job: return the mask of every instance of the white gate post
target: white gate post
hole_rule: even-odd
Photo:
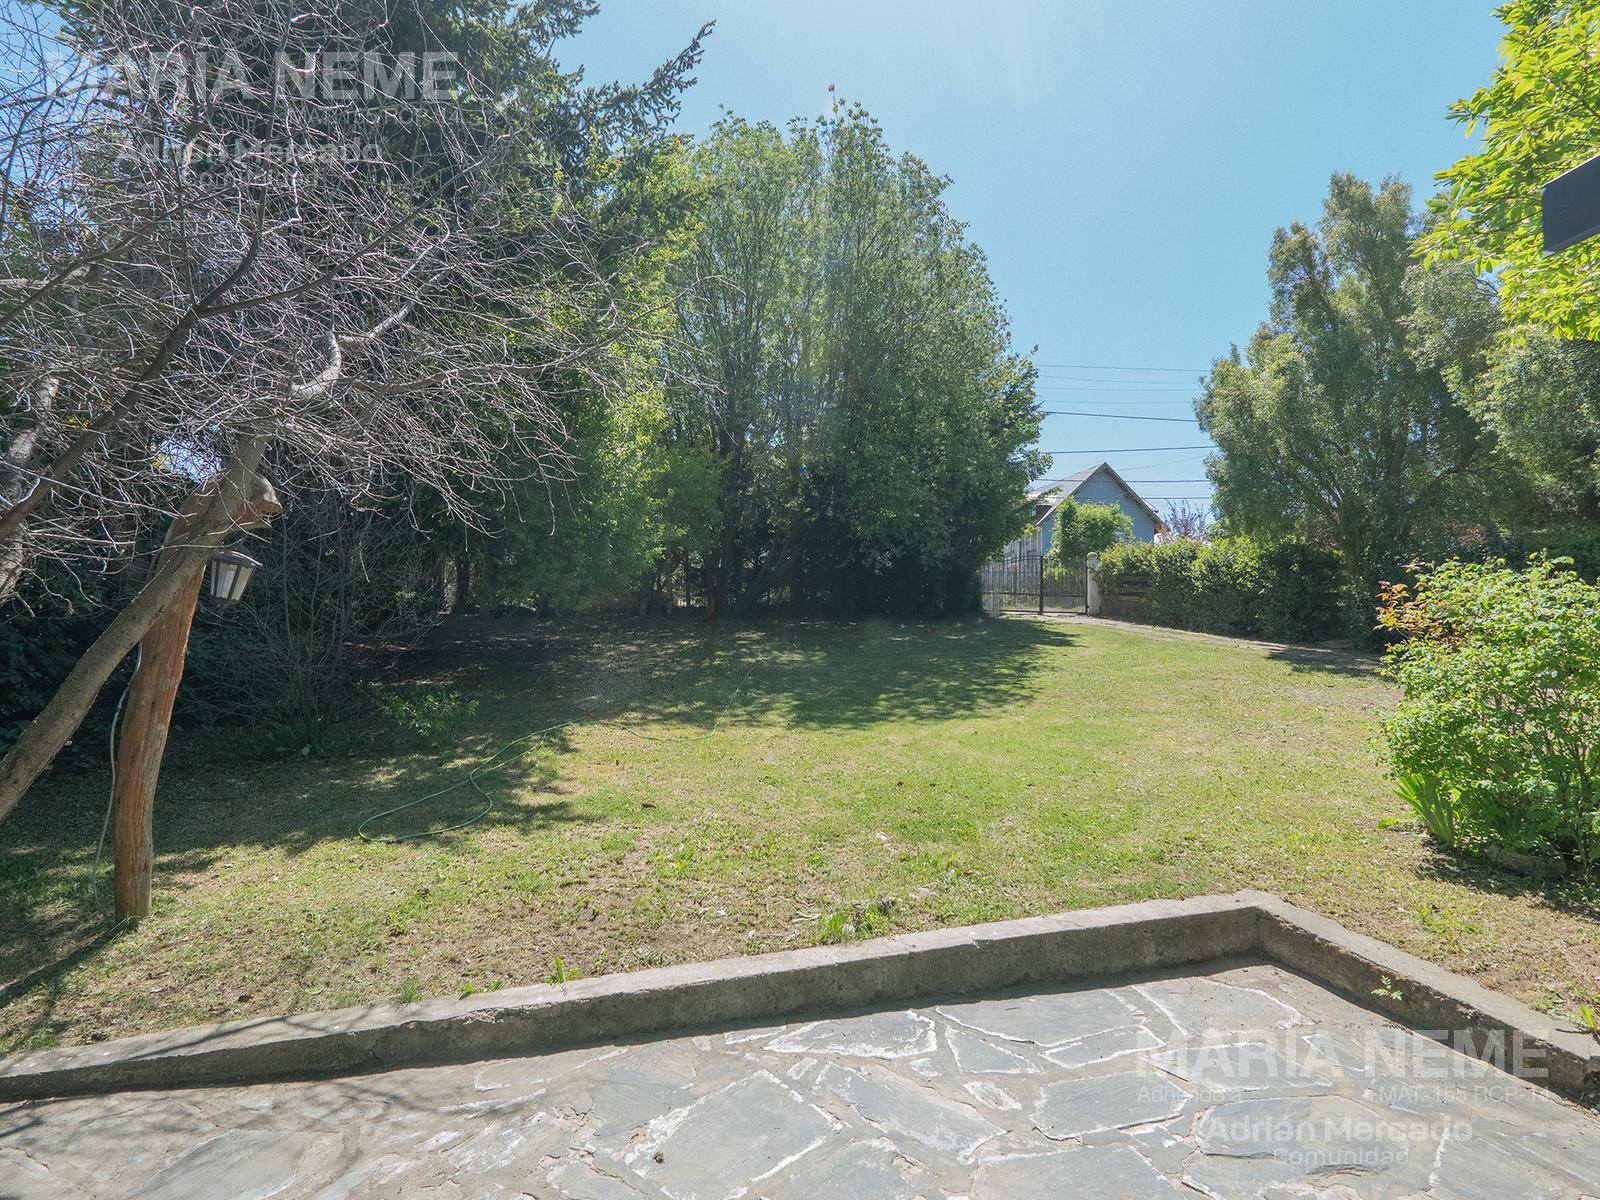
[[[1100,558],[1098,553],[1089,553],[1086,558],[1086,606],[1088,615],[1099,616],[1101,612],[1101,593],[1097,575]]]

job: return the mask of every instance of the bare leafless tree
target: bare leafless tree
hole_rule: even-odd
[[[243,603],[227,607],[205,621],[211,654],[226,653],[250,684],[246,689],[232,686],[241,677],[233,672],[212,672],[203,702],[214,716],[233,721],[269,719],[303,745],[320,746],[328,729],[352,711],[354,678],[385,674],[438,621],[439,562],[429,555],[426,537],[384,511],[354,511],[332,492],[280,494],[285,510],[255,554],[264,564]]]
[[[182,514],[182,543],[147,579],[0,764],[1,819],[75,730],[101,686],[184,582],[235,529],[238,508],[259,492],[263,459],[356,508],[371,508],[404,485],[436,494],[455,518],[474,521],[473,500],[530,475],[558,480],[565,470],[555,389],[582,387],[602,401],[617,388],[616,349],[639,325],[614,277],[619,256],[564,189],[560,157],[546,147],[533,100],[496,93],[430,36],[425,12],[412,10],[404,23],[421,45],[385,43],[340,0],[221,0],[196,6],[159,0],[117,0],[66,26],[9,11],[0,76],[0,255],[0,602],[23,603],[46,562],[79,567],[128,554],[144,530]]]

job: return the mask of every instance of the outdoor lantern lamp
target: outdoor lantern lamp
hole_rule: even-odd
[[[239,551],[230,549],[220,551],[211,557],[208,564],[209,592],[212,598],[222,604],[230,604],[240,600],[255,569],[261,565],[257,560]]]

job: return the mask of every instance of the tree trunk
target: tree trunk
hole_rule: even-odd
[[[153,834],[153,803],[176,695],[182,679],[191,627],[206,568],[201,562],[155,620],[143,638],[139,665],[129,685],[120,737],[113,797],[113,893],[118,917],[140,919],[150,912],[154,859]],[[230,514],[232,527],[243,530],[258,526],[279,509],[265,487],[256,498],[243,500]],[[182,516],[173,523],[157,565],[158,571],[181,552],[190,535],[189,524]]]
[[[1379,571],[1373,563],[1373,552],[1369,544],[1357,533],[1342,538],[1340,547],[1346,586],[1346,632],[1356,646],[1365,650],[1379,643],[1375,626]]]
[[[118,918],[142,918],[150,912],[153,871],[153,801],[176,694],[181,681],[191,626],[205,570],[203,564],[162,612],[143,639],[139,666],[130,684],[120,736],[113,801],[113,892]]]
[[[258,484],[255,473],[269,439],[260,435],[243,443],[216,484],[194,494],[185,505],[188,533],[84,654],[45,707],[26,728],[0,763],[0,821],[5,819],[78,728],[106,680],[235,527],[230,517],[242,501],[250,501]]]
[[[735,563],[741,552],[738,539],[738,532],[733,513],[724,511],[723,525],[716,554],[715,570],[708,580],[707,593],[707,619],[718,620],[724,615],[728,607],[730,594],[735,588]]]

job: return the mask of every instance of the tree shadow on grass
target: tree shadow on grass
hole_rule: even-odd
[[[807,730],[854,730],[889,721],[959,721],[1030,702],[1048,685],[1048,652],[1073,646],[1077,637],[1066,627],[1030,621],[983,619],[924,623],[755,621],[712,625],[691,617],[539,623],[527,618],[482,618],[449,621],[409,666],[411,682],[456,690],[480,704],[458,749],[442,754],[397,754],[168,767],[156,803],[157,888],[170,893],[205,884],[220,861],[248,846],[296,855],[328,842],[355,842],[363,819],[455,784],[453,791],[378,822],[374,833],[394,834],[451,824],[483,808],[483,799],[466,782],[469,772],[513,740],[556,725],[536,740],[537,751],[482,779],[495,805],[483,821],[427,843],[462,847],[493,828],[534,830],[601,819],[595,809],[549,794],[574,747],[574,726],[593,720],[612,721],[669,741],[740,723],[781,723]],[[8,995],[43,994],[47,1015],[57,987],[109,942],[108,900],[89,901],[87,888],[109,782],[103,773],[46,780],[0,828],[0,979]]]
[[[381,812],[431,795],[413,811],[401,813],[374,833],[396,833],[452,823],[483,808],[483,797],[469,785],[473,769],[488,761],[504,740],[480,731],[445,753],[368,754],[322,759],[292,759],[164,770],[155,804],[155,837],[163,868],[184,867],[184,855],[221,846],[268,845],[293,855],[323,841],[355,838],[361,822]],[[60,856],[72,856],[87,879],[106,804],[107,776],[95,774],[52,782],[26,798],[0,832],[6,871],[49,865]],[[570,737],[559,731],[546,736],[529,756],[511,759],[503,769],[482,774],[479,781],[495,802],[484,825],[549,824],[580,819],[568,802],[525,799],[546,791],[557,778],[559,758],[571,751]]]
[[[119,933],[109,920],[91,915],[85,927],[63,946],[48,938],[35,942],[41,951],[55,950],[55,954],[41,953],[38,965],[0,986],[0,1010],[26,996],[38,1005],[26,1025],[13,1036],[20,1048],[46,1048],[56,1043],[52,1033],[57,1010],[69,984],[69,977],[76,968],[95,958]]]
[[[382,825],[386,834],[453,823],[482,807],[483,799],[467,782],[472,771],[502,754],[507,765],[480,777],[496,803],[484,826],[544,826],[586,819],[570,801],[543,798],[558,781],[578,729],[590,721],[612,721],[671,739],[733,723],[777,721],[809,730],[858,729],[884,722],[961,720],[1028,703],[1049,683],[1048,651],[1074,646],[1076,637],[1064,627],[1029,621],[978,619],[911,624],[878,619],[845,623],[746,622],[716,626],[691,618],[540,623],[525,618],[473,618],[451,623],[415,659],[411,681],[456,690],[479,704],[457,746],[437,752],[367,753],[351,756],[167,766],[156,799],[156,840],[163,870],[202,869],[217,848],[257,844],[293,854],[325,841],[354,838],[361,821],[409,801],[451,789]],[[60,869],[69,861],[86,875],[106,807],[108,776],[85,772],[40,783],[0,828],[0,899],[8,893],[7,877]]]
[[[362,821],[455,784],[452,791],[372,822],[372,837],[411,834],[460,822],[484,809],[485,798],[465,783],[472,768],[495,747],[465,747],[459,759],[441,763],[422,756],[377,760],[369,757],[164,773],[156,804],[156,885],[159,900],[207,883],[219,862],[256,846],[295,856],[327,842],[357,846]],[[97,885],[94,876],[95,845],[106,806],[104,777],[67,780],[27,799],[0,830],[0,1007],[25,994],[44,1007],[28,1021],[29,1030],[47,1034],[60,989],[76,968],[93,959],[114,940],[108,847]],[[533,830],[594,820],[569,800],[541,794],[554,782],[558,757],[571,748],[559,734],[547,740],[537,757],[480,779],[494,804],[474,825],[424,839],[429,846],[463,847],[488,829]]]
[[[1047,682],[1046,651],[1074,646],[1077,638],[1068,628],[1039,622],[990,618],[919,623],[872,619],[856,622],[743,622],[719,627],[684,618],[540,628],[491,618],[447,632],[444,646],[431,647],[421,677],[479,697],[491,718],[537,664],[543,663],[572,710],[596,717],[711,727],[717,721],[778,720],[810,730],[855,729],[891,721],[964,719],[1031,701]],[[458,648],[462,640],[477,640],[478,648],[471,655]]]
[[[1600,868],[1593,868],[1586,874],[1555,880],[1543,880],[1517,874],[1498,865],[1483,856],[1467,851],[1452,852],[1438,850],[1426,858],[1419,869],[1420,873],[1440,881],[1496,894],[1509,899],[1525,900],[1546,908],[1592,921],[1600,921]]]
[[[1377,656],[1348,651],[1327,649],[1307,646],[1285,646],[1268,651],[1269,660],[1286,664],[1295,672],[1313,672],[1366,680],[1377,683],[1384,682],[1379,672],[1383,661]]]

